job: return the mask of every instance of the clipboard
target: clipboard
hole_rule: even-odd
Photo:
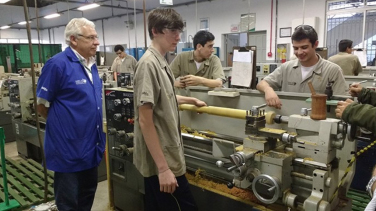
[[[247,88],[256,89],[257,82],[256,73],[256,46],[244,46],[246,47],[235,46],[233,49],[233,65],[232,70],[231,87],[238,88]]]

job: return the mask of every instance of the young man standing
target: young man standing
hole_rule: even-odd
[[[183,88],[187,86],[195,86],[200,85],[210,87],[220,87],[226,81],[222,66],[220,60],[217,56],[213,55],[214,49],[214,40],[215,38],[213,34],[207,31],[198,31],[194,37],[193,41],[194,47],[194,51],[180,53],[174,60],[171,64],[171,68],[174,74],[175,79],[176,78],[180,77],[180,80],[175,80],[175,87]]]
[[[339,41],[338,47],[339,53],[333,56],[331,56],[328,60],[340,66],[342,70],[344,75],[353,75],[357,76],[361,71],[362,73],[362,67],[359,60],[357,56],[352,54],[352,47],[353,41],[346,39]]]
[[[188,182],[185,176],[186,170],[180,126],[178,104],[186,103],[193,104],[197,106],[206,106],[205,102],[190,97],[176,96],[174,92],[174,78],[171,70],[167,62],[164,57],[167,52],[174,51],[180,39],[180,33],[184,25],[181,17],[175,10],[168,8],[158,8],[151,11],[148,17],[148,27],[149,35],[152,41],[151,45],[137,64],[134,79],[134,90],[135,124],[134,131],[135,135],[134,140],[134,163],[137,168],[144,177],[145,187],[145,210],[184,210],[191,211],[198,210],[190,191]]]
[[[291,92],[310,93],[308,82],[312,82],[314,88],[317,93],[324,94],[327,85],[329,81],[333,81],[334,83],[332,87],[334,95],[347,95],[347,88],[341,68],[337,65],[321,58],[321,56],[315,52],[318,45],[318,37],[314,28],[308,25],[299,25],[295,30],[291,38],[295,56],[297,57],[297,59],[284,63],[272,73],[259,82],[257,86],[258,90],[265,93],[265,99],[268,106],[274,107],[280,109],[282,105],[280,100],[274,90],[278,90],[286,92]]]
[[[135,58],[125,53],[124,48],[124,47],[120,45],[116,45],[114,48],[114,50],[117,55],[117,56],[113,62],[111,69],[113,72],[114,76],[114,80],[117,81],[117,73],[134,73],[134,70],[137,62]]]

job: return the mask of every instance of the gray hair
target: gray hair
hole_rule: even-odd
[[[67,25],[65,29],[65,40],[66,44],[70,46],[70,38],[72,35],[75,36],[82,33],[82,27],[87,26],[91,26],[89,27],[95,28],[95,24],[91,21],[85,18],[73,18]]]

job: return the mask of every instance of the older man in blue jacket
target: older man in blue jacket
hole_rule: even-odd
[[[59,210],[70,211],[87,211],[91,210],[97,185],[97,168],[103,156],[105,145],[105,137],[102,126],[102,82],[99,77],[94,57],[99,43],[94,23],[84,18],[74,18],[67,25],[65,31],[65,39],[69,47],[46,62],[38,82],[37,90],[38,104],[37,108],[41,115],[46,118],[45,147],[45,152],[47,168],[55,172],[54,183],[55,201]]]

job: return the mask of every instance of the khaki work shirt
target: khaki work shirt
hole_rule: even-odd
[[[135,67],[137,62],[135,58],[129,55],[126,55],[123,61],[122,60],[120,57],[116,57],[112,64],[111,69],[113,72],[124,73],[134,73]]]
[[[340,66],[342,70],[344,75],[356,75],[361,72],[362,72],[362,67],[359,60],[357,56],[343,52],[341,52],[329,58],[328,60]]]
[[[181,76],[192,75],[203,77],[209,79],[216,79],[221,80],[225,83],[225,77],[223,69],[220,60],[216,55],[212,55],[207,59],[202,62],[198,70],[193,56],[193,51],[189,52],[183,52],[178,55],[173,61],[170,66],[173,72],[175,79]]]
[[[146,145],[139,123],[139,113],[138,108],[145,103],[151,103],[153,110],[153,119],[157,133],[159,137],[160,145],[169,167],[176,177],[185,174],[186,170],[180,127],[178,105],[173,86],[174,82],[174,77],[165,58],[154,48],[150,46],[136,66],[134,78],[134,102],[135,114],[134,137],[134,145],[133,162],[137,168],[144,177],[149,177],[154,175],[158,175],[158,169]]]
[[[341,68],[337,65],[321,58],[320,55],[316,54],[319,58],[318,62],[315,69],[311,70],[308,74],[306,79],[302,81],[301,65],[298,59],[287,62],[283,64],[272,73],[263,79],[275,90],[287,92],[311,93],[307,82],[311,81],[316,92],[318,93],[325,94],[326,84],[327,86],[328,81],[334,81],[333,87],[332,87],[334,95],[347,95],[347,88],[344,77],[342,73]]]

